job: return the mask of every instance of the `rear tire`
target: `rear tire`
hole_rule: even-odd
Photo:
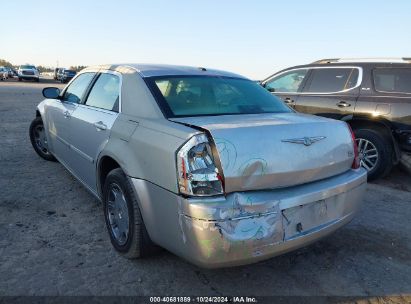
[[[111,171],[107,176],[103,189],[103,201],[104,213],[106,224],[112,245],[120,254],[129,259],[140,258],[146,257],[150,255],[154,252],[156,247],[152,242],[149,236],[142,218],[139,206],[138,200],[130,183],[127,177],[121,169],[118,168]],[[126,222],[128,222],[128,230],[126,234],[124,227]],[[126,213],[129,220],[124,223]],[[127,206],[125,209],[122,205]]]
[[[393,147],[390,141],[387,137],[376,131],[371,129],[356,129],[354,131],[358,147],[361,164],[368,172],[368,180],[374,180],[386,176],[391,170],[393,166]],[[375,163],[372,162],[376,159]],[[373,151],[376,150],[376,153]]]
[[[43,123],[41,117],[36,117],[32,122],[29,129],[30,140],[33,147],[37,154],[44,159],[50,161],[56,161],[55,157],[49,152]]]
[[[20,83],[22,80],[22,78],[19,77],[18,80]]]

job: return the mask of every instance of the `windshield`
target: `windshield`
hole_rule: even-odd
[[[159,100],[159,104],[168,117],[204,116],[209,115],[224,115],[292,112],[292,110],[285,105],[281,100],[271,94],[255,82],[245,79],[225,77],[195,76],[168,76],[166,77],[153,77],[147,79],[155,94]]]
[[[22,69],[35,69],[35,66],[29,65],[23,65],[19,68]]]

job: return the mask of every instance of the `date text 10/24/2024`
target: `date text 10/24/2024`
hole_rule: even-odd
[[[168,297],[166,296],[164,297],[150,297],[150,303],[258,303],[257,299],[255,297],[251,297],[245,296],[247,297],[239,296],[230,297],[222,296],[195,296],[197,297],[183,296],[179,297],[177,296],[172,296]]]

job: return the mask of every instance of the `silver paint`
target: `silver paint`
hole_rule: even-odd
[[[155,243],[199,265],[206,267],[222,267],[256,262],[305,245],[330,233],[345,224],[353,217],[365,191],[366,173],[364,169],[352,170],[353,152],[350,133],[345,123],[312,116],[293,113],[185,118],[169,120],[165,119],[150,91],[144,81],[144,77],[158,75],[208,75],[231,76],[235,74],[212,70],[204,71],[196,68],[147,65],[109,65],[87,68],[82,72],[107,72],[121,74],[121,113],[96,109],[83,105],[70,104],[56,100],[45,99],[37,108],[44,122],[49,151],[100,200],[102,191],[99,179],[101,160],[109,157],[118,163],[128,177],[134,188],[148,233]],[[184,197],[179,194],[177,182],[176,151],[193,136],[205,132],[215,145],[220,161],[225,181],[225,195],[205,198]],[[283,139],[322,137],[327,137],[310,146],[282,142]],[[106,126],[104,130],[95,127],[95,123],[100,121]],[[300,222],[302,227],[301,234],[293,231]],[[329,212],[324,212],[324,205]]]

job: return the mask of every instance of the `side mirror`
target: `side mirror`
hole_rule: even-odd
[[[267,88],[268,91],[272,93],[275,92],[275,88]]]
[[[45,98],[52,99],[56,99],[58,98],[60,94],[60,90],[59,88],[51,87],[47,87],[42,90],[42,93]]]

